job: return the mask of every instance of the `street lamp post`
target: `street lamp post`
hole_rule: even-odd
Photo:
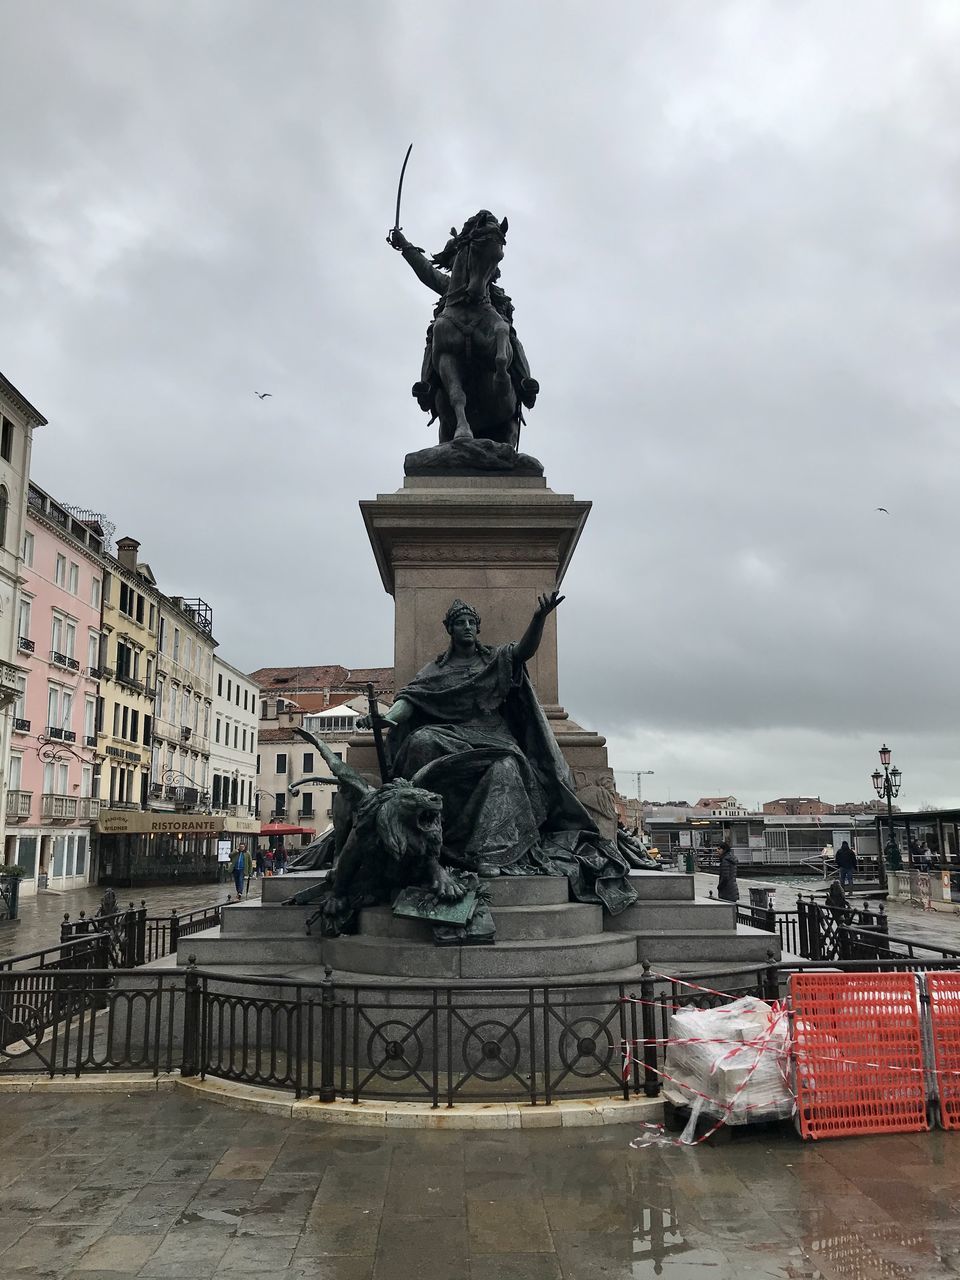
[[[879,750],[880,759],[883,771],[876,769],[871,776],[875,790],[879,798],[886,800],[888,838],[880,864],[883,871],[885,861],[890,870],[898,871],[903,869],[902,856],[894,834],[892,801],[899,793],[902,777],[901,771],[895,767],[891,768],[891,749],[884,744]]]

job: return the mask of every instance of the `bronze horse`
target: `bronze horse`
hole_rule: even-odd
[[[486,439],[518,448],[523,406],[533,408],[540,385],[531,377],[526,357],[512,324],[513,310],[511,300],[497,284],[508,225],[506,218],[499,222],[490,211],[482,210],[466,222],[460,232],[451,228],[451,240],[431,262],[395,228],[388,241],[401,252],[420,280],[441,296],[428,332],[422,374],[412,391],[423,409],[440,422],[439,441]]]

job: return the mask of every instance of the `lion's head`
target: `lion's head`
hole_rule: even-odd
[[[403,779],[384,784],[364,800],[357,813],[357,837],[366,845],[372,836],[397,863],[409,857],[416,860],[435,858],[439,855],[442,841],[442,798]]]

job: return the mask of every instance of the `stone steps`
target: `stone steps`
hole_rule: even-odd
[[[243,966],[258,965],[267,970],[283,965],[322,964],[321,940],[298,933],[259,936],[223,935],[217,929],[198,933],[182,940],[177,949],[177,964],[185,965],[192,954],[200,967]]]
[[[707,899],[688,901],[648,900],[637,903],[614,916],[607,916],[604,926],[616,932],[635,932],[646,935],[651,932],[674,931],[694,932],[701,930],[713,931],[727,929],[732,932],[736,925],[735,905]]]
[[[261,883],[261,896],[264,903],[280,904],[303,889],[312,888],[325,882],[328,872],[297,872],[287,873],[281,876],[264,877]]]
[[[695,895],[694,877],[686,874],[663,871],[632,871],[629,877],[629,883],[637,891],[640,901],[670,900],[669,901],[693,900]]]
[[[595,905],[569,902],[550,906],[499,906],[492,909],[496,927],[497,944],[508,941],[541,941],[601,934],[604,930],[603,909]],[[394,938],[433,944],[432,929],[428,922],[396,916],[387,905],[364,909],[359,917],[359,933],[364,936]]]
[[[506,941],[487,946],[441,947],[392,939],[388,940],[358,936],[323,940],[323,962],[340,971],[421,979],[470,979],[498,981],[502,976],[552,982],[563,977],[590,977],[597,972],[634,966],[637,962],[637,942],[634,936],[600,933],[575,938],[540,941]]]
[[[305,920],[317,910],[315,904],[304,907],[286,906],[281,903],[266,903],[250,902],[224,906],[221,919],[222,937],[274,937],[288,934],[305,937]]]
[[[718,930],[679,931],[669,930],[650,930],[637,937],[639,961],[662,967],[665,963],[688,962],[701,964],[705,962],[725,964],[764,962],[771,950],[777,958],[780,953],[779,939],[773,934],[740,925],[736,931]]]
[[[490,907],[550,906],[566,904],[570,901],[569,882],[565,876],[495,876],[483,879],[483,884],[490,894]]]

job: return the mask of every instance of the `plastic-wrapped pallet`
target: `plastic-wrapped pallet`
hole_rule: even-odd
[[[745,997],[714,1009],[681,1008],[671,1016],[665,1065],[664,1096],[675,1105],[690,1106],[701,1096],[703,1110],[726,1119],[731,1125],[791,1117],[795,1103],[789,1085],[789,1026],[786,1012],[754,997]]]

